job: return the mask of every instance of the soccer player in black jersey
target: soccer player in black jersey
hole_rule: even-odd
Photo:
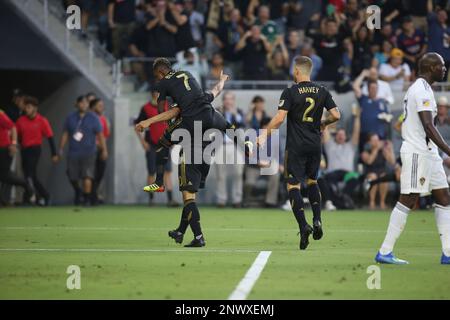
[[[153,124],[162,121],[166,121],[178,117],[170,127],[165,131],[158,144],[156,151],[157,175],[155,183],[144,188],[148,192],[164,192],[163,180],[164,164],[168,160],[169,150],[172,145],[171,135],[177,129],[186,129],[194,138],[194,122],[199,121],[202,125],[202,133],[210,129],[217,129],[224,132],[228,129],[235,129],[232,125],[226,121],[222,114],[218,112],[212,107],[211,103],[222,91],[225,83],[229,76],[222,73],[216,86],[210,92],[204,92],[196,80],[189,72],[173,70],[169,61],[164,58],[159,58],[154,62],[153,69],[156,79],[159,80],[156,90],[160,93],[158,100],[158,108],[162,111],[167,97],[171,97],[175,105],[167,111],[136,124],[136,130],[141,131]],[[179,169],[180,190],[183,195],[184,206],[179,227],[175,230],[169,232],[169,236],[179,243],[183,242],[183,236],[189,224],[196,238],[186,247],[201,247],[205,245],[200,225],[200,215],[195,200],[197,191],[204,187],[205,181],[209,171],[209,164],[205,163],[202,156],[202,164],[186,163],[182,160]],[[198,148],[193,143],[191,156],[195,152],[201,152],[207,142]],[[251,145],[247,145],[247,150],[252,149]],[[182,151],[181,160],[186,153]]]
[[[321,239],[323,235],[321,217],[321,194],[317,183],[317,179],[321,158],[321,130],[340,119],[340,113],[329,91],[324,87],[310,81],[310,75],[313,67],[311,59],[305,56],[297,56],[295,60],[294,78],[295,84],[284,90],[279,101],[278,112],[269,124],[267,128],[257,139],[257,145],[262,147],[272,130],[278,129],[287,117],[287,137],[285,155],[285,169],[284,176],[286,180],[292,210],[300,228],[300,250],[306,249],[309,243],[309,237],[312,233],[315,240]],[[304,205],[300,191],[300,182],[306,182],[309,199],[313,213],[313,228],[308,224],[304,212]],[[322,120],[324,108],[329,111],[326,119]]]

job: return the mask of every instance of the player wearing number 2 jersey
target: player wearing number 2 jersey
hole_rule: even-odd
[[[284,90],[281,96],[277,114],[269,124],[266,132],[259,137],[257,141],[259,145],[263,144],[271,130],[278,128],[287,116],[287,135],[285,159],[285,177],[292,209],[300,230],[300,249],[305,250],[309,243],[309,235],[313,232],[313,239],[318,240],[323,236],[321,217],[321,199],[320,192],[317,182],[317,177],[321,159],[321,129],[326,126],[339,120],[340,114],[336,105],[327,89],[310,81],[310,74],[313,66],[310,58],[302,56],[295,58],[294,79],[296,83],[291,87]],[[308,195],[313,212],[313,228],[308,224],[305,217],[303,201],[300,192],[300,182],[306,182],[308,189]],[[322,120],[324,109],[328,110],[330,114],[323,122]]]
[[[443,161],[438,154],[438,148],[450,156],[450,148],[444,141],[434,125],[434,121],[437,114],[436,102],[431,86],[434,82],[443,80],[446,70],[443,59],[438,53],[426,53],[419,62],[419,78],[409,87],[404,100],[404,118],[401,129],[403,142],[400,150],[402,165],[400,180],[401,186],[401,194],[399,200],[392,212],[386,236],[382,245],[375,258],[378,263],[399,264],[407,264],[407,261],[396,258],[393,252],[394,245],[405,226],[409,212],[415,205],[420,194],[431,192],[436,203],[435,208],[435,217],[442,244],[442,251],[441,264],[450,264],[450,196],[445,172],[443,166]]]

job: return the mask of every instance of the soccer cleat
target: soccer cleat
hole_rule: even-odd
[[[313,223],[313,239],[316,240],[320,240],[323,236],[323,232],[322,225],[320,221],[317,221]]]
[[[391,253],[384,255],[383,255],[379,252],[378,252],[375,258],[375,261],[382,264],[391,264],[402,265],[409,264],[409,262],[398,258],[391,252]]]
[[[308,247],[309,243],[309,237],[313,232],[313,228],[309,225],[307,224],[304,229],[300,231],[300,244],[299,246],[300,250],[304,250]]]
[[[163,192],[165,191],[165,187],[164,186],[160,186],[157,184],[151,184],[149,185],[144,187],[143,190],[143,191],[148,192]]]
[[[199,239],[195,238],[188,244],[183,247],[204,247],[206,245],[204,237],[203,236]]]
[[[441,264],[446,265],[450,265],[450,256],[445,256],[445,254],[442,254],[441,260]]]
[[[170,237],[175,240],[175,242],[180,244],[184,241],[183,240],[184,235],[180,232],[176,230],[173,230],[168,232],[169,237]]]

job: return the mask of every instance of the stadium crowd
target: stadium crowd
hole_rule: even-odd
[[[332,82],[338,92],[351,91],[351,83],[364,69],[377,68],[381,79],[387,81],[393,90],[400,90],[416,76],[418,58],[428,51],[434,51],[442,55],[448,68],[450,61],[450,50],[448,18],[449,4],[444,0],[305,0],[125,0],[64,0],[65,5],[80,4],[83,15],[82,23],[84,32],[95,32],[102,43],[118,58],[132,58],[130,68],[138,77],[141,87],[146,89],[152,76],[149,63],[139,62],[141,58],[167,57],[175,59],[181,69],[187,69],[203,80],[218,79],[218,70],[225,67],[234,79],[253,80],[290,80],[293,58],[299,54],[312,57],[315,68],[312,80]],[[367,15],[366,8],[370,5],[377,5],[381,10],[381,29],[369,30],[366,25]]]
[[[222,69],[234,79],[257,80],[289,80],[293,58],[299,54],[311,57],[314,64],[313,80],[331,82],[337,92],[353,91],[357,102],[352,108],[351,130],[343,123],[323,133],[323,158],[319,182],[325,209],[350,208],[367,203],[363,198],[367,194],[369,208],[385,208],[389,190],[400,192],[396,186],[400,164],[394,153],[391,127],[400,132],[402,119],[393,117],[389,107],[395,102],[393,92],[403,90],[416,75],[418,58],[428,50],[442,54],[448,70],[450,63],[450,28],[447,24],[449,6],[446,1],[420,0],[386,0],[382,1],[330,0],[317,1],[297,0],[266,1],[262,0],[189,0],[179,1],[157,0],[64,0],[64,5],[77,4],[82,8],[82,23],[84,32],[96,32],[100,41],[118,58],[131,58],[129,67],[138,79],[137,87],[151,91],[151,64],[138,59],[162,56],[173,58],[177,68],[189,71],[201,82],[217,79]],[[24,203],[49,204],[50,196],[38,179],[37,165],[43,138],[50,142],[52,161],[59,161],[68,142],[68,175],[75,192],[75,204],[97,204],[99,200],[97,189],[103,177],[108,155],[105,139],[109,136],[109,126],[104,114],[104,104],[92,94],[79,97],[76,102],[77,111],[69,115],[57,151],[50,123],[38,113],[38,100],[17,90],[10,107],[0,114],[0,175],[2,203],[9,202],[10,184],[24,188]],[[221,208],[229,203],[236,207],[263,204],[268,207],[289,206],[282,181],[284,136],[281,130],[279,173],[272,176],[260,176],[258,167],[249,165],[216,165],[216,203]],[[222,96],[220,111],[238,128],[264,129],[270,120],[263,97],[255,96],[247,114],[241,110],[233,91],[226,91]],[[153,149],[165,126],[151,128],[147,135],[138,137],[146,155],[149,183],[154,179],[155,168]],[[450,119],[448,115],[449,103],[444,95],[438,98],[437,128],[450,145]],[[366,26],[366,7],[372,3],[381,7],[381,30],[369,30]],[[21,147],[23,178],[10,168],[19,143]],[[154,97],[142,108],[137,120],[153,115],[157,112]],[[26,133],[27,121],[39,122],[39,133]],[[169,181],[171,168],[167,166],[168,204],[175,206]],[[227,179],[232,181],[232,194],[228,195]],[[444,157],[444,162],[450,175],[450,159]],[[226,158],[229,147],[217,151]],[[90,138],[80,136],[81,131]],[[424,206],[430,203],[424,199]]]

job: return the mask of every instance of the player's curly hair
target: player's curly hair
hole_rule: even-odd
[[[153,66],[153,70],[156,70],[162,67],[163,68],[170,70],[172,69],[171,62],[166,58],[158,58],[154,61]]]

